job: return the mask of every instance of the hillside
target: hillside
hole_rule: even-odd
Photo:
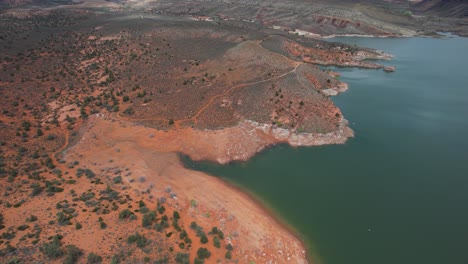
[[[426,14],[432,14],[440,16],[456,18],[468,18],[468,0],[423,0],[415,5],[414,8],[417,11]]]

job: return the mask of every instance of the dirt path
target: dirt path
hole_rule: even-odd
[[[225,96],[229,94],[236,89],[240,88],[244,88],[250,86],[275,80],[282,78],[290,74],[295,73],[298,67],[304,63],[292,60],[288,58],[288,60],[293,61],[295,66],[292,70],[277,76],[276,76],[263,80],[236,85],[223,92],[223,93],[212,96],[207,103],[200,108],[192,117],[185,119],[174,120],[174,125],[176,129],[179,129],[182,122],[186,122],[191,121],[195,124],[197,124],[199,116],[210,106],[211,106],[214,101],[219,98]],[[149,118],[130,118],[123,116],[119,116],[120,119],[127,121],[135,122],[142,121],[165,121],[168,119],[155,117]]]

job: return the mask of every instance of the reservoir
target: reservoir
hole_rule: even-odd
[[[306,243],[315,262],[325,264],[468,264],[468,66],[468,38],[450,37],[440,39],[430,38],[337,38],[333,40],[382,50],[395,56],[392,60],[382,63],[396,66],[396,73],[387,73],[381,70],[370,70],[351,68],[333,69],[342,72],[341,80],[349,84],[349,90],[333,98],[354,131],[356,135],[345,144],[314,147],[293,148],[283,145],[273,147],[260,153],[247,162],[222,165],[205,162],[187,162],[187,166],[222,178],[242,188],[256,197],[293,228]]]

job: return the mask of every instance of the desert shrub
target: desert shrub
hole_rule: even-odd
[[[32,188],[31,195],[31,196],[35,196],[41,193],[43,189],[41,185],[38,183],[34,183],[30,185],[31,190]]]
[[[204,260],[203,259],[195,258],[194,260],[194,264],[204,264]]]
[[[161,214],[163,214],[165,211],[165,207],[161,205],[157,206],[157,211]]]
[[[126,115],[133,115],[135,113],[132,107],[127,107],[129,108],[127,108],[122,112]]]
[[[83,255],[83,251],[81,249],[74,245],[67,245],[65,248],[66,253],[65,258],[63,263],[66,264],[73,264],[77,262],[80,257],[81,256]]]
[[[155,219],[156,219],[156,212],[154,211],[151,212],[143,215],[142,224],[143,227],[150,227]]]
[[[56,214],[57,218],[57,223],[60,225],[66,225],[70,224],[70,217],[65,214],[65,213],[61,211]]]
[[[407,10],[403,12],[403,15],[410,17],[414,14],[410,11],[408,10]]]
[[[211,255],[210,251],[206,248],[199,248],[197,251],[197,257],[200,259],[205,259],[210,257]]]
[[[113,264],[119,264],[121,263],[121,259],[120,255],[115,254],[115,255],[112,256],[111,261],[110,263]]]
[[[233,249],[233,248],[232,244],[228,244],[226,247],[227,250],[232,251]]]
[[[87,264],[97,264],[102,263],[102,259],[103,260],[101,256],[97,255],[96,253],[90,252],[88,255],[87,260]]]
[[[214,242],[214,246],[217,248],[220,248],[221,246],[220,241],[218,237],[214,237],[213,242]]]
[[[126,219],[130,218],[133,214],[134,216],[134,213],[128,209],[125,209],[120,212],[119,213],[119,219],[123,220]]]
[[[186,231],[187,230],[181,230],[183,231],[179,234],[179,238],[182,239],[186,238],[188,235]]]
[[[51,259],[55,259],[60,257],[64,255],[64,251],[61,246],[61,242],[58,236],[55,236],[51,242],[49,243],[45,243],[40,247],[40,251],[49,258]]]
[[[116,176],[118,177],[113,178],[113,182],[116,184],[122,183],[122,177],[120,176]]]
[[[173,222],[172,227],[173,225],[174,229],[178,231],[179,232],[182,230],[178,223],[177,219],[174,219]]]
[[[232,255],[231,251],[227,251],[225,255],[225,258],[229,260],[232,259]]]
[[[33,215],[29,216],[31,217],[26,218],[26,221],[29,222],[33,222],[38,220],[37,216]]]
[[[95,174],[92,170],[88,169],[84,169],[78,168],[76,174],[77,177],[82,177],[80,176],[84,175],[88,178],[94,178],[95,176]]]
[[[7,264],[18,264],[23,263],[21,259],[15,256],[13,257],[4,263]]]
[[[82,224],[78,222],[77,222],[75,226],[76,231],[77,230],[80,230],[82,228]]]
[[[135,234],[128,237],[128,243],[131,244],[136,243],[137,247],[142,248],[146,246],[148,242],[148,240],[145,236],[141,235],[137,232]]]
[[[17,229],[21,231],[23,231],[31,227],[28,225],[24,225],[26,224],[19,226]]]
[[[169,259],[168,257],[164,257],[155,261],[154,260],[154,264],[169,264]]]
[[[181,264],[189,264],[190,262],[190,255],[187,253],[182,253],[178,252],[175,259],[176,263]]]
[[[140,207],[139,211],[141,214],[145,214],[149,212],[149,208],[145,206],[141,208]]]
[[[207,238],[206,234],[202,234],[200,240],[201,243],[204,244],[208,243],[208,236]]]
[[[177,220],[180,219],[180,214],[176,211],[174,211],[173,214],[173,218]]]

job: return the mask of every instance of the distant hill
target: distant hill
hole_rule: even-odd
[[[414,6],[415,10],[419,12],[433,14],[441,16],[449,17],[466,18],[468,17],[468,0],[423,0]]]

